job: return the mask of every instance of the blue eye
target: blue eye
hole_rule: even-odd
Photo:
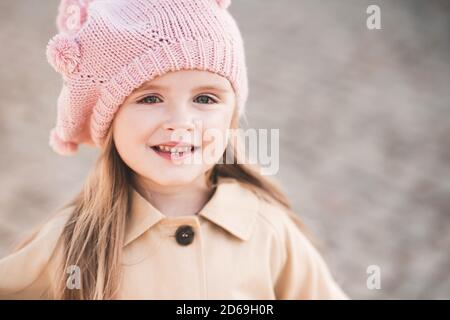
[[[197,99],[202,98],[207,98],[205,99],[200,99],[200,101],[204,101],[199,103],[203,104],[212,104],[217,103],[217,101],[210,97],[205,95],[200,95],[202,96],[197,97]],[[207,101],[212,101],[212,103],[208,103]]]
[[[149,95],[137,101],[138,103],[145,104],[154,104],[159,102],[157,101],[158,99],[160,103],[161,102],[163,101],[158,97],[154,95]],[[198,96],[195,100],[199,102],[197,103],[204,104],[213,104],[217,103],[217,101],[209,96],[205,95],[200,95],[202,96]]]
[[[158,99],[160,98],[154,95],[150,95],[148,96],[147,96],[139,100],[138,103],[151,104],[157,103],[151,98],[155,98],[160,100],[162,99]]]

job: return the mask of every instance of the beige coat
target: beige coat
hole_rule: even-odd
[[[213,196],[197,215],[173,217],[166,217],[133,189],[133,202],[130,222],[127,224],[123,255],[123,279],[119,298],[124,299],[348,299],[332,277],[322,257],[282,208],[259,199],[254,193],[242,187],[237,181],[226,177],[221,182]],[[71,211],[69,207],[50,220],[34,240],[18,251],[0,260],[0,299],[54,298],[47,293],[55,280],[57,253],[56,242]]]

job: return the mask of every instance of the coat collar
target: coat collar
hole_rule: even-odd
[[[258,199],[257,195],[233,178],[219,178],[218,184],[213,195],[197,215],[207,219],[242,240],[249,240],[257,216],[258,204]],[[164,214],[157,209],[139,193],[132,187],[132,201],[130,215],[126,227],[124,247],[161,220],[167,218]]]

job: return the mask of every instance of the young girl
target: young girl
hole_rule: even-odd
[[[91,1],[61,1],[58,18],[59,33],[47,45],[48,62],[63,76],[63,86],[58,102],[57,123],[50,136],[50,145],[61,155],[75,154],[79,144],[87,144],[101,148],[101,154],[80,193],[10,255],[0,260],[0,298],[15,299],[39,298],[44,299],[344,299],[348,298],[334,280],[321,256],[308,240],[301,223],[277,185],[261,174],[258,166],[246,164],[240,151],[229,137],[230,130],[237,129],[245,107],[248,89],[243,41],[235,21],[227,10],[230,0],[113,0]],[[233,163],[223,161],[231,152]]]

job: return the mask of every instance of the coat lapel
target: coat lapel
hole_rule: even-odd
[[[241,240],[247,240],[250,238],[257,216],[259,200],[256,194],[242,185],[234,179],[230,178],[219,178],[218,184],[213,195],[198,214],[213,223],[224,229]],[[125,246],[137,238],[161,220],[167,218],[164,214],[157,209],[138,192],[133,187],[131,196],[132,200],[131,209],[126,228],[124,246]]]

